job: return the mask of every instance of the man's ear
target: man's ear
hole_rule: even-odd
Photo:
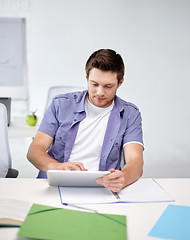
[[[119,83],[117,88],[119,88],[124,81],[124,79],[123,77]]]
[[[86,78],[88,81],[88,76],[86,74]]]

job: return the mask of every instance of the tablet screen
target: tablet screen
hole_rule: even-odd
[[[110,172],[108,171],[77,171],[57,170],[48,170],[47,173],[48,182],[50,186],[69,186],[78,187],[76,186],[85,187],[101,187],[103,186],[97,183],[96,184],[96,179],[105,175],[110,174]]]

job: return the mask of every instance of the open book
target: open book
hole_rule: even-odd
[[[0,226],[20,226],[24,220],[28,213],[31,207],[31,205],[30,203],[18,200],[10,199],[6,199],[0,198]]]

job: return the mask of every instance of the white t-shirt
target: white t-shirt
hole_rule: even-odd
[[[73,148],[70,157],[68,161],[70,162],[74,161],[83,163],[85,168],[92,171],[95,171],[99,169],[99,164],[101,151],[103,142],[108,121],[111,111],[114,105],[114,101],[109,107],[105,108],[98,107],[92,104],[88,99],[86,96],[85,103],[86,118],[80,122],[79,127]]]

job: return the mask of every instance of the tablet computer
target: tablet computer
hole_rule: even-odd
[[[47,176],[48,182],[50,186],[55,186],[74,187],[101,187],[103,186],[97,183],[96,184],[96,179],[105,175],[110,174],[110,171],[77,171],[57,170],[48,170],[47,172]]]

